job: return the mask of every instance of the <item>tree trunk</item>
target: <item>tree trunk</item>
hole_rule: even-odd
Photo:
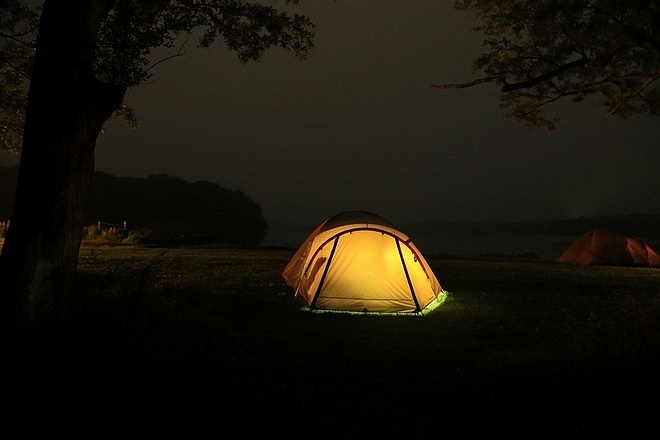
[[[0,258],[3,322],[29,330],[42,326],[59,311],[73,282],[82,235],[82,210],[94,170],[94,146],[104,123],[122,103],[125,88],[101,83],[95,79],[93,72],[93,51],[98,25],[108,11],[107,0],[46,0],[41,18],[35,64],[30,85],[14,209]]]

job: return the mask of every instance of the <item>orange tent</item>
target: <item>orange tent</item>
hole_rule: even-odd
[[[660,267],[660,257],[643,239],[627,237],[610,230],[598,229],[587,232],[578,238],[563,252],[558,261],[564,263],[591,265],[634,266],[655,267]]]
[[[391,223],[379,216],[365,211],[347,211],[330,218],[315,228],[295,253],[281,274],[284,279],[307,304],[310,309],[359,312],[396,313],[419,313],[436,300],[444,299],[445,294],[427,262],[408,236],[395,228]]]

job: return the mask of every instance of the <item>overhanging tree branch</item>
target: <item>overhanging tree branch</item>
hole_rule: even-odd
[[[146,74],[160,64],[171,59],[186,55],[184,54],[187,52],[185,51],[185,47],[190,38],[190,36],[188,36],[180,47],[176,54],[171,55],[161,59],[157,61],[151,65],[146,69],[145,70],[145,74]]]
[[[547,81],[558,76],[571,69],[584,65],[589,59],[584,56],[578,59],[560,66],[553,70],[531,78],[527,80],[513,83],[508,83],[505,78],[491,77],[485,77],[462,83],[434,84],[430,87],[441,89],[454,89],[467,88],[486,83],[499,83],[503,84],[501,90],[504,93],[522,89],[528,89]]]
[[[521,89],[528,89],[554,78],[555,78],[567,71],[583,65],[589,60],[584,56],[578,59],[560,66],[557,68],[540,75],[531,78],[527,80],[514,83],[508,83],[504,80],[502,88],[503,93],[509,92]]]
[[[445,89],[456,89],[473,87],[473,86],[485,83],[497,83],[500,79],[493,77],[487,77],[483,78],[477,79],[467,82],[463,83],[435,84],[431,85],[432,88]]]
[[[654,82],[660,78],[660,72],[656,72],[655,75],[651,76],[638,87],[634,92],[629,95],[624,97],[603,116],[603,119],[606,119],[617,112],[621,107],[621,106],[630,101],[634,97],[640,94],[649,86]]]

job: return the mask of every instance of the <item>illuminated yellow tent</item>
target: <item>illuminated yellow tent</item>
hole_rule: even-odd
[[[284,269],[282,275],[288,285],[314,310],[331,310],[355,312],[403,313],[420,313],[432,303],[444,299],[445,293],[433,272],[420,252],[408,237],[380,216],[364,211],[345,211],[323,222],[307,237]]]

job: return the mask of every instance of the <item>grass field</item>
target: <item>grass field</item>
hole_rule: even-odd
[[[570,266],[541,260],[427,258],[448,296],[442,307],[425,316],[369,316],[308,312],[279,276],[293,250],[170,249],[86,246],[81,249],[77,286],[64,323],[34,343],[40,344],[28,354],[14,349],[4,363],[3,384],[12,407],[6,415],[18,438],[204,438],[264,438],[268,437],[357,438],[400,435],[413,438],[513,435],[531,438],[593,438],[607,434],[614,437],[655,438],[660,434],[660,384],[657,359],[660,353],[660,269]]]

